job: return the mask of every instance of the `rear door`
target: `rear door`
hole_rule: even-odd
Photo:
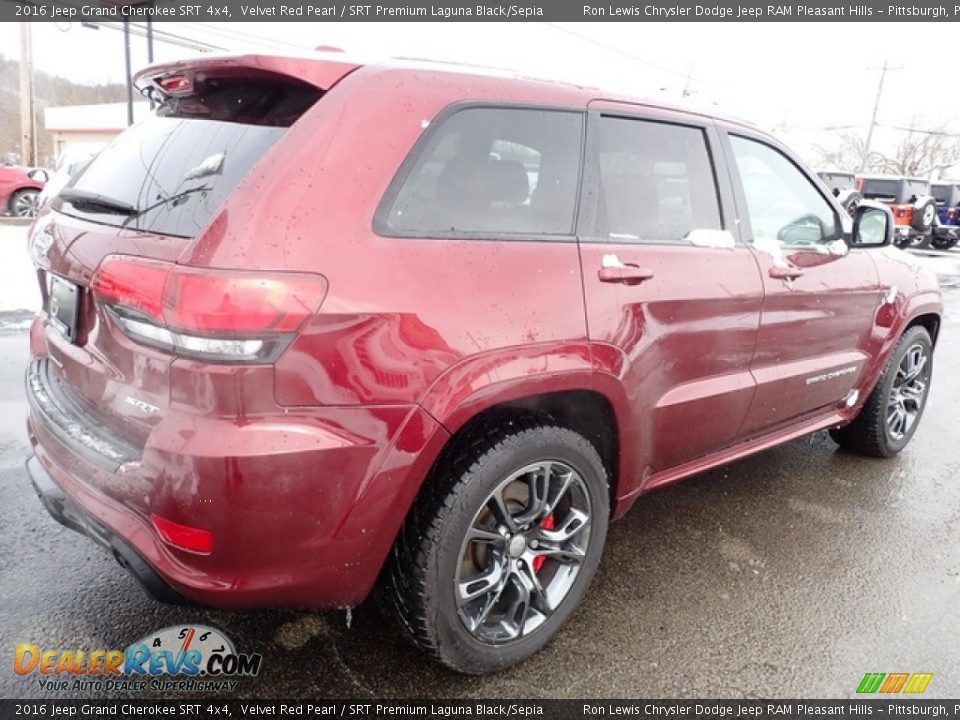
[[[749,249],[735,241],[730,185],[716,154],[717,137],[711,123],[695,116],[609,102],[594,102],[589,116],[588,163],[579,231],[588,327],[591,340],[602,354],[608,346],[607,361],[624,384],[633,412],[625,432],[637,446],[644,476],[692,460],[736,442],[755,388],[749,369],[759,323],[763,289],[755,258]]]
[[[761,137],[731,132],[726,137],[741,215],[741,227],[761,267],[765,297],[753,369],[758,388],[744,427],[744,435],[758,435],[800,418],[836,407],[859,381],[866,367],[872,322],[880,301],[876,268],[867,250],[847,247],[841,216],[827,199],[822,186],[783,150]]]

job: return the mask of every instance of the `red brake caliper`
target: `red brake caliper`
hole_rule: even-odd
[[[548,530],[554,529],[555,525],[554,516],[550,514],[542,520],[538,527]],[[533,568],[535,572],[539,572],[546,558],[543,556],[538,556],[533,559]]]

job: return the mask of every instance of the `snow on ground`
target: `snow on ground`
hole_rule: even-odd
[[[960,287],[960,250],[956,249],[948,251],[920,250],[910,251],[916,261],[932,270],[937,276],[942,288],[953,288]]]
[[[0,329],[11,329],[11,327],[27,326],[33,315],[40,310],[41,297],[34,268],[28,253],[26,240],[28,227],[24,225],[12,225],[0,224]]]

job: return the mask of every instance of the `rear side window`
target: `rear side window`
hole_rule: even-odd
[[[722,229],[717,187],[703,129],[659,122],[602,116],[598,122],[597,137],[600,189],[596,236],[627,242],[686,243],[686,236],[694,229]]]
[[[394,180],[376,215],[375,229],[386,236],[527,235],[572,235],[579,181],[583,123],[582,113],[556,110],[475,107],[461,109],[446,117],[419,143]]]
[[[240,181],[295,120],[320,97],[321,91],[297,80],[276,77],[222,78],[211,77],[198,84],[191,93],[165,100],[154,115],[122,133],[89,164],[54,200],[54,207],[61,212],[110,225],[182,237],[193,237],[204,227]]]

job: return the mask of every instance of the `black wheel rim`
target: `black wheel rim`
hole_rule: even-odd
[[[521,639],[540,629],[570,593],[579,575],[589,544],[592,506],[586,484],[580,474],[565,462],[544,461],[526,466],[505,478],[487,497],[471,522],[463,540],[453,589],[459,618],[466,630],[476,639],[486,644],[503,644]]]

